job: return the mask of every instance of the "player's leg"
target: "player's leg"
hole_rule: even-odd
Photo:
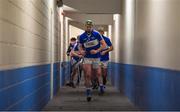
[[[107,82],[107,71],[108,61],[102,62],[103,66],[102,67],[102,72],[103,82],[104,87],[105,86]]]
[[[87,101],[91,101],[92,94],[91,85],[91,76],[92,68],[91,63],[87,58],[84,62],[83,66],[84,74],[85,83],[86,91]]]
[[[93,68],[98,80],[99,86],[99,93],[101,96],[104,92],[103,80],[102,79],[101,68],[99,59],[95,59],[97,60],[94,60],[93,64]]]

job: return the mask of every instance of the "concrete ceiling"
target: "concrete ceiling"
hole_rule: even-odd
[[[96,25],[112,25],[113,23],[113,14],[119,14],[121,11],[122,0],[63,0],[63,8],[62,6],[65,16],[73,20],[74,21],[81,23],[84,23],[87,19],[91,19],[94,23]]]
[[[66,7],[66,8],[63,9],[67,12],[69,11],[75,11],[80,13],[91,14],[116,14],[121,12],[121,1],[123,0],[63,0],[63,3]],[[67,7],[71,7],[71,10],[68,9]]]
[[[73,20],[78,22],[85,23],[85,21],[89,19],[93,21],[94,23],[94,25],[108,25],[113,24],[113,15],[111,14],[86,14],[72,13],[66,13],[65,16],[72,19]]]

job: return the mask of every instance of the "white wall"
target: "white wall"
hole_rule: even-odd
[[[141,65],[152,66],[173,69],[180,69],[180,63],[179,59],[180,55],[180,48],[179,50],[180,44],[180,37],[179,39],[180,33],[180,13],[178,12],[180,9],[180,1],[178,0],[137,0],[134,4],[133,8],[135,12],[131,11],[131,15],[129,15],[126,2],[130,0],[126,0],[123,10],[122,17],[124,21],[122,25],[121,26],[121,38],[122,36],[121,41],[122,39],[124,45],[121,48],[121,63],[127,63]],[[135,17],[133,15],[134,12],[135,16]],[[135,22],[132,18],[134,18]],[[134,32],[134,37],[133,35]]]
[[[6,69],[15,68],[34,65],[41,64],[50,63],[50,41],[53,36],[54,39],[54,61],[58,61],[57,49],[58,45],[58,37],[57,28],[58,24],[56,24],[54,24],[53,28],[53,33],[51,37],[50,34],[50,4],[51,0],[0,0],[0,69]],[[54,15],[53,17],[54,23],[58,22],[57,14],[54,2],[53,3],[53,11]]]
[[[69,34],[70,32],[69,36],[70,38],[75,37],[76,39],[76,37],[84,32],[84,30],[83,30],[71,25],[69,25]]]
[[[120,27],[120,43],[119,41],[120,46],[119,51],[120,49],[120,61],[121,63],[132,64],[133,62],[134,57],[133,53],[134,45],[134,32],[135,28],[134,30],[135,12],[135,0],[124,0],[122,3],[122,8],[123,8],[122,12],[120,16],[121,17],[120,24],[121,22]]]
[[[110,58],[111,56],[110,61],[115,62],[117,62],[117,64],[120,60],[120,44],[121,46],[120,41],[121,43],[120,36],[120,26],[121,22],[120,24],[121,20],[120,22],[121,19],[120,14],[114,14],[113,17],[113,23],[111,31],[112,29],[112,37],[108,37],[110,38],[114,48],[112,52],[110,54]]]
[[[63,42],[64,46],[64,50],[65,50],[63,54],[61,55],[63,55],[65,60],[63,61],[69,61],[70,60],[68,56],[66,54],[67,48],[68,50],[69,42],[69,38],[70,40],[69,33],[69,20],[71,20],[67,17],[65,17],[65,19],[64,23],[65,21],[64,26],[65,30],[64,35],[65,33],[64,40],[64,44]]]
[[[61,36],[60,41],[60,47],[61,45],[60,50],[60,58],[61,56],[60,60],[61,62],[64,61],[64,55],[63,57],[64,50],[64,46],[63,41],[64,43],[64,36],[65,38],[64,33],[64,29],[65,31],[64,26],[64,16],[62,15],[63,11],[63,9],[61,8],[59,8],[59,12],[60,18],[59,16],[60,20],[60,24],[61,30],[60,29],[61,33],[60,31]]]

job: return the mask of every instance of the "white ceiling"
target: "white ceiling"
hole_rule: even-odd
[[[108,25],[113,24],[113,14],[116,14],[121,12],[121,6],[122,0],[63,0],[63,7],[62,7],[65,13],[65,16],[70,18],[74,21],[82,23],[86,22],[85,21],[85,20],[90,19],[96,24],[94,25]]]
[[[81,13],[92,14],[116,14],[121,12],[121,1],[123,0],[63,0],[63,3],[66,7],[64,7],[64,10],[67,11],[76,11]],[[67,7],[69,7],[73,10],[69,10]]]
[[[75,21],[83,23],[87,20],[89,19],[93,21],[95,25],[108,25],[113,24],[113,15],[111,14],[88,14],[74,13],[66,13],[65,16],[70,18]]]
[[[78,10],[73,8],[66,5],[63,5],[62,7],[65,12],[77,12],[75,13],[80,12]]]

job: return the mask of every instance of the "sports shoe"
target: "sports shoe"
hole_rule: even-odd
[[[92,97],[92,94],[91,89],[87,89],[86,91],[87,101],[90,102]]]
[[[71,86],[72,88],[76,88],[76,87],[72,81]]]
[[[104,89],[105,89],[103,85],[100,85],[99,88],[99,95],[103,95],[104,93]]]

